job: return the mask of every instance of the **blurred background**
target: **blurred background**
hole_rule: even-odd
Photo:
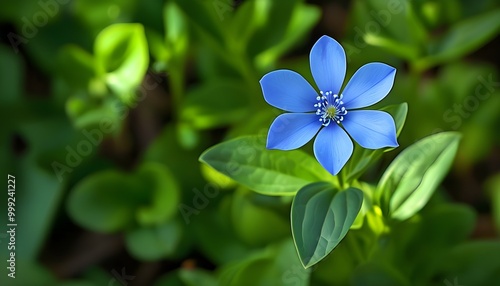
[[[369,0],[365,1],[287,0],[148,0],[31,0],[0,1],[0,63],[1,173],[15,176],[16,279],[7,278],[8,236],[0,233],[1,285],[367,285],[361,278],[376,274],[357,271],[347,249],[339,248],[334,257],[305,272],[299,262],[291,238],[289,213],[291,198],[259,196],[197,161],[203,150],[224,140],[247,134],[265,134],[272,120],[281,112],[264,103],[258,80],[267,72],[282,68],[296,70],[313,83],[309,68],[308,51],[319,37],[327,34],[342,43],[348,58],[347,79],[362,65],[373,61],[384,62],[398,68],[393,90],[379,106],[407,102],[410,110],[399,141],[401,148],[388,154],[362,177],[374,185],[397,152],[424,136],[443,131],[459,131],[464,135],[453,167],[429,207],[440,204],[460,204],[473,215],[443,219],[443,226],[452,220],[461,231],[450,230],[454,239],[446,240],[436,249],[443,249],[465,241],[497,241],[500,229],[500,2],[496,0]],[[438,252],[424,241],[441,228],[441,224],[425,233],[411,232],[418,242],[404,244],[405,266],[392,263],[403,283],[375,285],[486,285],[491,275],[500,273],[499,244],[483,246],[453,270],[423,271],[422,264],[439,264]],[[2,230],[7,222],[7,192],[1,193]]]

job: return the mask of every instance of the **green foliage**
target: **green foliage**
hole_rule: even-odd
[[[132,175],[112,170],[101,172],[88,177],[75,186],[67,205],[69,213],[75,221],[93,230],[103,232],[113,232],[126,229],[136,224],[144,226],[161,224],[170,219],[176,212],[179,199],[179,191],[175,180],[170,173],[164,166],[154,163],[147,163],[138,168],[137,172]],[[88,212],[87,209],[93,209],[93,212]]]
[[[288,221],[272,210],[263,206],[259,206],[256,202],[250,200],[249,196],[246,196],[240,192],[237,192],[234,196],[231,205],[231,214],[232,222],[235,232],[241,237],[242,241],[250,245],[265,245],[286,237],[290,234]]]
[[[247,107],[249,103],[250,94],[244,87],[243,83],[236,81],[213,81],[193,89],[186,95],[186,99],[183,104],[182,109],[181,119],[192,127],[200,129],[206,129],[218,127],[240,121],[249,115]]]
[[[492,38],[500,32],[500,24],[497,20],[500,15],[500,8],[474,17],[458,23],[450,28],[443,36],[429,43],[428,50],[429,55],[418,61],[417,66],[422,69],[431,67],[441,63],[453,60],[463,56],[476,49]]]
[[[396,286],[411,285],[409,281],[400,273],[397,270],[390,266],[373,263],[367,263],[357,268],[356,272],[354,273],[351,281],[351,285],[360,286],[364,285],[371,286],[385,285],[390,286]]]
[[[383,207],[384,212],[392,218],[402,220],[409,218],[421,209],[427,202],[435,190],[446,174],[452,163],[458,147],[460,134],[450,132],[433,135],[419,141],[405,150],[392,162],[383,175],[379,183],[377,191],[380,202]]]
[[[162,258],[172,256],[180,245],[180,241],[182,238],[182,228],[179,222],[175,221],[169,221],[155,226],[135,229],[127,232],[125,239],[126,245],[129,252],[140,260],[150,261],[151,260],[158,260]]]
[[[448,277],[460,277],[460,283],[466,283],[472,285],[491,285],[500,279],[500,260],[496,254],[500,251],[500,243],[497,241],[477,241],[473,242],[465,243],[454,248],[446,258],[447,262],[441,275]]]
[[[236,285],[248,285],[249,281],[258,285],[265,285],[267,284],[279,286],[284,286],[290,283],[294,283],[297,285],[308,285],[310,271],[302,267],[296,254],[291,240],[286,240],[279,244],[272,245],[265,249],[241,261],[234,262],[223,267],[220,271],[219,285],[223,286]]]
[[[96,70],[98,78],[102,78],[112,91],[120,97],[123,102],[130,104],[135,101],[134,94],[135,90],[140,84],[147,70],[149,62],[148,47],[146,39],[142,25],[136,24],[116,24],[102,30],[96,38],[94,46],[96,61]]]
[[[0,47],[0,100],[2,173],[16,175],[16,279],[0,276],[0,285],[99,285],[148,283],[152,285],[284,285],[495,285],[500,279],[499,243],[494,239],[500,232],[500,182],[497,168],[500,115],[499,79],[496,35],[500,30],[498,1],[486,0],[358,0],[348,4],[323,1],[285,0],[234,1],[226,0],[173,0],[159,1],[113,0],[35,1],[21,0],[2,4],[0,20],[5,40]],[[370,108],[386,111],[394,118],[400,147],[372,151],[356,145],[352,156],[338,176],[331,176],[315,159],[308,144],[303,150],[279,151],[266,149],[266,136],[272,120],[281,112],[266,105],[258,80],[270,70],[289,69],[302,73],[312,83],[308,58],[311,45],[324,33],[340,41],[347,52],[349,78],[359,66],[375,61],[389,64],[398,70],[394,86],[382,104]],[[96,253],[102,241],[87,243],[88,237],[110,239],[120,247],[108,247],[106,253]],[[8,238],[0,234],[0,257],[9,258]],[[135,281],[120,281],[124,267]],[[0,213],[7,214],[7,203],[1,203]],[[14,195],[4,193],[1,202]]]
[[[337,190],[327,183],[314,183],[304,187],[299,191],[295,197],[292,205],[291,216],[292,232],[299,256],[304,267],[308,268],[320,261],[333,250],[344,237],[353,223],[360,209],[363,202],[363,194],[360,190],[353,188],[338,192]]]
[[[317,162],[314,158],[301,151],[295,151],[284,153],[278,151],[266,150],[263,137],[249,136],[238,138],[222,143],[207,150],[200,156],[200,161],[209,165],[218,171],[247,187],[259,193],[270,195],[294,195],[301,187],[318,180],[328,179],[329,175]]]
[[[146,202],[146,198],[135,191],[140,188],[141,182],[136,178],[114,171],[106,171],[92,176],[77,185],[72,193],[68,203],[68,212],[75,221],[84,226],[95,231],[106,232],[112,232],[124,229],[133,221],[135,215],[133,210],[140,204]],[[89,213],[87,209],[94,209]]]
[[[376,149],[378,150],[371,150],[362,148],[358,145],[356,145],[352,156],[349,161],[345,165],[343,173],[346,174],[346,181],[350,182],[363,174],[369,166],[379,159],[383,154],[383,153],[391,150],[394,148],[385,148],[389,150]],[[396,128],[396,133],[398,137],[402,130],[406,120],[408,111],[408,106],[406,103],[401,103],[403,104],[389,106],[379,109],[387,112],[393,116],[395,122]]]

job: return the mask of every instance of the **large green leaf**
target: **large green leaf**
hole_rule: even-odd
[[[315,264],[327,256],[340,242],[346,235],[354,221],[363,203],[363,193],[359,189],[351,188],[344,191],[338,192],[334,187],[327,183],[320,182],[307,185],[298,192],[292,203],[291,216],[292,232],[298,253],[304,267],[307,268]]]
[[[399,154],[387,169],[383,175],[378,185],[377,194],[384,212],[390,214],[391,217],[400,220],[404,220],[410,217],[423,208],[448,171],[452,163],[458,148],[460,138],[460,134],[455,132],[444,132],[429,136],[415,143]]]
[[[148,46],[143,26],[139,24],[114,24],[101,31],[95,40],[94,47],[96,63],[96,70],[98,75],[104,78],[110,89],[126,103],[130,104],[134,103],[134,98],[135,90],[140,85],[147,70],[149,62],[149,55]]]
[[[265,137],[259,136],[244,136],[228,141],[219,144],[205,151],[200,157],[200,161],[209,165],[215,169],[243,185],[257,192],[269,195],[293,195],[302,187],[312,182],[329,180],[329,178],[334,178],[325,170],[324,170],[314,158],[299,150],[283,152],[284,151],[267,150],[265,146]]]

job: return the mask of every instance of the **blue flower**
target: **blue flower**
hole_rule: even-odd
[[[267,141],[267,149],[291,150],[299,148],[308,142],[318,133],[314,143],[314,154],[321,165],[334,176],[341,170],[352,154],[353,150],[353,144],[350,137],[361,146],[368,149],[375,149],[398,146],[394,120],[388,113],[376,110],[354,110],[372,105],[383,99],[389,92],[393,85],[396,69],[383,63],[370,63],[363,66],[355,73],[344,89],[340,92],[346,71],[346,59],[344,50],[338,42],[327,36],[322,36],[314,45],[310,53],[310,69],[319,91],[318,93],[300,74],[290,70],[277,70],[264,75],[260,82],[265,100],[271,105],[288,112],[280,115],[273,122],[269,130]]]

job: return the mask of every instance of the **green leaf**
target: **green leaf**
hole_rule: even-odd
[[[363,203],[363,193],[358,189],[352,188],[339,192],[328,183],[319,182],[308,185],[299,190],[292,203],[291,215],[292,233],[298,253],[304,267],[307,268],[317,263],[327,256],[340,242],[346,235],[354,221]]]
[[[383,175],[380,181],[376,192],[381,204],[383,212],[389,214],[393,219],[404,220],[410,217],[423,208],[448,171],[452,163],[458,148],[460,138],[460,134],[455,132],[444,132],[429,136],[415,143],[399,154],[387,169]]]
[[[141,202],[145,204],[146,200],[143,194],[137,190],[142,190],[142,184],[137,178],[114,170],[100,172],[90,176],[77,184],[70,193],[67,203],[67,209],[70,216],[73,220],[82,226],[97,232],[113,232],[123,229],[134,221],[136,208]]]
[[[188,92],[183,103],[181,115],[182,120],[196,128],[201,129],[213,128],[232,123],[247,117],[249,112],[248,108],[250,95],[248,90],[242,82],[234,81],[227,81],[212,81],[202,85]]]
[[[497,35],[500,30],[500,9],[496,9],[462,21],[450,28],[450,30],[437,40],[429,44],[429,56],[421,59],[417,64],[420,69],[428,68],[437,64],[453,60],[461,57],[475,50]]]
[[[149,54],[147,42],[143,26],[139,24],[114,24],[102,30],[97,37],[94,44],[94,48],[96,61],[96,69],[98,76],[103,77],[111,90],[125,103],[130,104],[134,103],[134,93],[141,83],[146,73],[149,62]]]
[[[363,148],[356,144],[353,154],[350,159],[345,166],[343,171],[346,175],[346,181],[350,182],[363,174],[367,168],[381,157],[383,153],[395,149],[393,148],[389,148],[373,150]],[[397,105],[391,105],[380,109],[380,110],[388,112],[394,119],[396,127],[396,133],[398,137],[401,132],[406,120],[407,115],[408,111],[408,103],[402,103]]]
[[[149,225],[160,224],[173,217],[177,212],[180,199],[180,189],[174,177],[166,167],[158,163],[149,162],[144,164],[137,170],[137,174],[143,185],[143,189],[144,189],[151,193],[151,201],[149,205],[141,207],[137,210],[137,220],[143,225]]]
[[[174,254],[180,244],[183,230],[179,222],[174,220],[173,221],[169,221],[161,225],[149,228],[138,228],[127,233],[125,239],[127,248],[130,253],[139,260],[154,261]]]
[[[284,151],[267,150],[265,146],[265,137],[259,136],[245,136],[221,143],[206,150],[200,157],[200,161],[210,166],[216,170],[245,186],[257,192],[268,195],[293,195],[301,188],[310,183],[318,181],[324,181],[333,178],[326,170],[322,168],[314,158],[299,150],[283,152]]]

